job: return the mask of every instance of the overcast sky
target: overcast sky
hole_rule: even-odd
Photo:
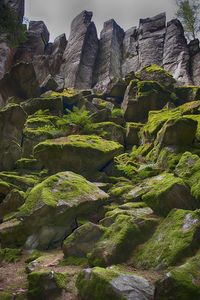
[[[103,22],[112,18],[125,30],[133,26],[137,26],[140,18],[150,17],[165,11],[167,14],[167,20],[174,18],[176,8],[174,4],[175,0],[26,0],[25,16],[30,20],[43,20],[49,29],[51,36],[50,38],[52,42],[55,37],[65,32],[68,39],[70,31],[70,24],[74,17],[84,10],[89,10],[93,11],[93,20],[95,23],[99,34],[103,26]]]

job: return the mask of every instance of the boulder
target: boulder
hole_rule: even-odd
[[[28,298],[33,300],[42,299],[58,299],[62,296],[62,292],[67,289],[67,284],[69,280],[69,276],[68,274],[64,272],[44,271],[40,271],[36,272],[32,272],[32,273],[28,275]]]
[[[92,12],[84,11],[76,17],[73,21],[71,27],[71,31],[68,43],[63,56],[64,61],[61,68],[61,71],[65,79],[65,87],[72,87],[80,89],[86,89],[92,87],[93,78],[92,77],[98,49],[98,40],[96,28],[93,22],[91,22]]]
[[[33,64],[24,63],[20,63],[18,64],[13,66],[9,73],[6,73],[2,79],[0,81],[0,92],[4,102],[5,104],[8,100],[8,98],[13,97],[22,99],[26,99],[39,96],[40,91],[39,90],[39,85],[36,76]]]
[[[23,128],[26,118],[26,114],[22,108],[18,105],[13,104],[6,107],[0,111],[0,170],[11,170],[14,166],[15,162],[21,157],[21,148],[22,132]]]
[[[63,244],[63,250],[65,257],[86,257],[88,253],[90,253],[98,240],[101,238],[104,232],[104,228],[103,227],[90,222],[86,223],[75,230],[71,235],[66,238]]]
[[[157,145],[161,148],[164,146],[171,146],[176,145],[180,147],[183,146],[189,146],[194,142],[196,134],[197,128],[197,121],[190,119],[192,118],[182,117],[178,117],[180,118],[175,118],[168,121],[167,121],[158,134],[155,143]]]
[[[115,300],[125,299],[152,300],[154,293],[154,286],[143,277],[137,275],[133,273],[128,273],[120,271],[113,269],[105,269],[96,267],[92,269],[86,269],[80,272],[77,279],[76,284],[79,294],[83,299],[87,300],[91,299],[95,300],[100,299],[117,299]]]
[[[133,257],[134,264],[138,267],[147,268],[151,268],[162,269],[171,266],[175,265],[183,260],[187,256],[192,254],[198,247],[200,239],[200,210],[192,211],[183,210],[179,209],[173,209],[169,214],[158,227],[151,239],[138,248],[136,252]]]
[[[0,216],[4,217],[5,215],[10,213],[13,212],[17,211],[18,208],[23,204],[25,200],[25,196],[23,192],[16,189],[12,189],[14,190],[11,190],[0,204]]]
[[[122,145],[124,145],[124,140],[125,134],[124,129],[123,127],[112,122],[103,122],[99,123],[95,123],[93,126],[93,130],[92,128],[93,133],[107,140],[109,140],[117,142]]]
[[[140,19],[138,34],[139,59],[140,67],[144,67],[152,64],[156,64],[160,66],[162,65],[163,59],[163,54],[164,44],[166,29],[166,13],[162,13],[152,18],[142,19]]]
[[[139,146],[140,142],[140,131],[143,126],[143,124],[139,123],[135,123],[127,122],[126,127],[126,131],[125,144],[127,149],[132,149],[133,146]]]
[[[131,122],[141,122],[147,120],[149,111],[154,110],[160,110],[166,105],[169,100],[171,96],[169,91],[164,88],[155,81],[146,81],[132,80],[126,90],[125,94],[124,99],[121,106],[124,112],[126,121]]]
[[[166,31],[166,35],[165,39],[163,57],[163,63],[164,69],[171,73],[176,80],[180,81],[183,85],[186,84],[191,84],[191,80],[189,70],[189,63],[190,57],[186,39],[184,35],[184,30],[182,25],[178,19],[175,19],[168,22]]]
[[[81,176],[71,172],[63,172],[49,177],[33,188],[30,192],[23,206],[19,208],[18,216],[22,222],[26,232],[26,240],[25,247],[29,249],[48,249],[60,245],[65,237],[72,233],[73,230],[77,227],[77,223],[79,218],[89,219],[92,215],[97,214],[100,207],[105,204],[108,198],[107,194]]]
[[[95,79],[96,84],[95,89],[101,91],[105,91],[108,85],[112,79],[117,78],[121,78],[121,68],[122,54],[123,44],[124,32],[122,28],[112,19],[104,23],[104,27],[100,35],[100,42],[99,51],[97,59],[97,64],[95,70]]]
[[[161,67],[157,65],[153,64],[154,65],[147,66],[137,73],[137,76],[143,81],[155,81],[159,83],[160,85],[164,86],[169,89],[173,90],[176,81],[170,73],[169,73]]]
[[[106,164],[111,161],[114,157],[123,152],[123,146],[115,142],[105,140],[97,136],[79,135],[72,135],[70,136],[52,140],[48,140],[45,142],[41,143],[34,148],[34,155],[43,165],[46,168],[52,173],[56,173],[58,171],[66,170],[70,170],[81,174],[87,176],[91,176],[98,171],[101,171]]]
[[[163,279],[157,281],[156,284],[155,296],[155,300],[166,299],[176,300],[177,299],[194,299],[192,300],[200,299],[200,288],[199,284],[200,276],[199,270],[200,258],[200,253],[198,252],[195,256],[189,259],[183,264],[179,266],[172,269],[172,270],[165,274]]]
[[[163,177],[162,181],[158,182],[154,184],[149,191],[142,196],[142,200],[157,214],[162,216],[166,216],[173,208],[181,208],[187,210],[192,210],[200,207],[200,203],[194,199],[191,195],[190,190],[183,180],[177,177],[174,177],[174,175],[169,173],[169,174],[165,173]]]

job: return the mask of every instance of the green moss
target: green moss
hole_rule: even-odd
[[[12,300],[13,298],[13,297],[12,293],[1,291],[0,292],[0,299],[3,300]]]
[[[114,108],[111,112],[111,116],[114,118],[120,118],[124,116],[124,111],[122,109],[118,108]]]
[[[13,172],[0,172],[0,180],[7,182],[8,182],[8,184],[14,185],[14,186],[19,188],[23,190],[25,190],[30,187],[33,187],[38,182],[38,178],[36,176],[32,175],[26,175],[22,176],[17,173]]]
[[[41,300],[45,298],[50,294],[54,293],[59,294],[61,293],[63,289],[66,289],[67,283],[69,279],[69,275],[66,273],[50,272],[46,271],[41,271],[39,272],[33,272],[28,275],[28,283],[29,281],[28,290],[28,297],[31,299],[41,299]],[[51,285],[51,288],[48,287]]]
[[[139,267],[148,268],[164,268],[178,263],[187,256],[192,254],[198,246],[199,240],[196,236],[199,229],[200,223],[200,210],[192,211],[178,210],[174,209],[167,217],[158,227],[151,239],[137,249],[133,260],[135,265]]]
[[[76,257],[70,256],[64,259],[60,262],[59,261],[59,266],[77,266],[86,267],[88,266],[88,262],[87,258],[83,257]]]
[[[125,300],[125,298],[115,293],[110,284],[111,281],[119,275],[118,271],[114,271],[97,267],[92,269],[89,279],[85,275],[84,271],[80,272],[77,279],[76,284],[77,289],[78,287],[79,295],[83,298],[89,300],[89,299],[100,300],[104,299],[117,300]]]
[[[22,252],[22,250],[20,249],[15,249],[7,248],[3,248],[5,249],[0,249],[0,262],[5,261],[3,262],[14,263],[20,260]]]
[[[25,261],[26,263],[30,263],[35,260],[42,256],[42,253],[40,252],[41,251],[35,250],[31,253],[30,253]]]
[[[35,209],[42,203],[50,207],[55,208],[60,200],[61,201],[68,202],[72,205],[73,202],[77,203],[77,197],[80,197],[80,195],[86,195],[94,190],[94,186],[84,178],[78,175],[71,172],[63,172],[49,177],[41,183],[34,187],[29,194],[25,203],[20,209],[20,214],[24,215],[31,213]],[[52,190],[54,191],[52,194]]]
[[[182,155],[182,152],[176,151],[176,149],[172,148],[164,147],[160,152],[157,159],[157,165],[161,168],[168,171],[173,171],[178,163]],[[154,158],[156,157],[155,155]]]

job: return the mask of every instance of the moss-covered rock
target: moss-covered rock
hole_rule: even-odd
[[[19,218],[23,220],[24,227],[28,229],[26,247],[31,248],[40,248],[45,249],[60,244],[63,239],[72,232],[75,227],[76,229],[78,218],[88,218],[93,215],[98,213],[98,209],[104,204],[105,204],[108,198],[107,194],[81,176],[71,172],[62,172],[64,173],[59,173],[48,178],[33,188],[29,194],[24,205],[19,210]]]
[[[154,229],[158,222],[157,218],[150,216],[140,215],[136,213],[136,216],[128,215],[122,211],[120,214],[116,216],[114,221],[107,229],[105,233],[88,256],[89,260],[89,264],[92,266],[100,266],[104,267],[113,264],[124,262],[128,259],[133,249],[139,244],[143,243],[152,233]]]
[[[3,217],[8,214],[12,212],[15,212],[25,201],[25,193],[16,189],[14,189],[10,191],[0,205],[0,216]]]
[[[126,125],[126,136],[125,140],[126,146],[127,149],[131,149],[134,145],[139,146],[140,142],[140,131],[143,126],[143,124],[139,123],[134,123],[128,122]]]
[[[35,175],[20,175],[19,173],[15,172],[0,172],[0,180],[5,182],[10,185],[21,190],[25,191],[29,188],[31,188],[38,183],[38,177]]]
[[[194,199],[191,195],[190,190],[183,180],[174,176],[173,174],[167,173],[163,176],[162,180],[154,184],[150,190],[142,196],[142,200],[150,207],[152,208],[154,212],[161,216],[165,216],[174,208],[179,208],[191,210],[195,209],[200,207],[200,203]]]
[[[175,93],[177,97],[177,104],[180,105],[184,103],[195,101],[200,99],[200,88],[196,86],[183,86],[179,87],[176,87],[175,89]]]
[[[70,137],[51,140],[41,143],[34,148],[34,155],[51,173],[55,173],[59,171],[67,170],[72,171],[88,176],[92,176],[92,173],[102,170],[104,166],[116,156],[123,152],[123,146],[115,142],[105,140],[97,136],[79,135],[71,135]]]
[[[71,235],[66,238],[63,244],[63,250],[65,257],[86,257],[88,253],[90,253],[92,250],[96,242],[100,239],[103,234],[105,230],[103,227],[90,222],[86,223],[75,230]]]
[[[153,268],[162,269],[171,266],[175,265],[187,256],[192,255],[197,248],[199,244],[200,238],[200,210],[192,211],[181,210],[173,209],[167,217],[158,227],[151,239],[138,248],[133,257],[134,264],[139,267],[148,268]]]
[[[79,294],[83,299],[88,300],[92,299],[95,300],[108,299],[113,300],[144,299],[148,300],[153,299],[154,290],[154,286],[150,283],[143,277],[137,275],[133,273],[128,273],[120,271],[113,269],[105,269],[97,267],[92,269],[86,269],[80,272],[77,279],[76,284]]]
[[[158,83],[171,89],[173,89],[174,85],[176,82],[172,75],[161,67],[157,65],[154,64],[154,65],[147,66],[143,68],[140,72],[137,73],[137,76],[142,80],[152,80],[158,82]]]
[[[12,170],[16,161],[21,157],[22,153],[21,145],[22,133],[23,127],[27,116],[21,106],[14,104],[10,104],[3,108],[0,112],[0,170]]]
[[[50,97],[44,97],[31,99],[21,104],[25,112],[29,115],[31,115],[40,110],[45,111],[45,110],[49,110],[51,114],[57,116],[61,116],[63,113],[63,101],[62,97],[53,97],[48,96]]]
[[[33,272],[28,275],[28,298],[31,299],[37,300],[50,299],[56,299],[53,297],[57,297],[60,295],[61,297],[62,290],[66,290],[68,281],[69,281],[69,276],[68,274],[63,272],[45,271],[42,271],[38,272]]]
[[[156,284],[156,288],[155,299],[158,300],[166,300],[170,299],[172,300],[181,299],[185,300],[189,299],[193,300],[200,299],[200,287],[199,283],[200,277],[200,253],[189,259],[182,265],[171,270],[165,275],[163,279],[159,280]]]
[[[10,220],[6,221],[1,224],[0,225],[0,243],[2,248],[7,248],[7,247],[11,248],[15,248],[20,247],[24,244],[26,240],[27,232],[26,233],[27,228],[24,227],[22,222],[19,220],[13,218]]]
[[[92,130],[93,134],[100,136],[105,139],[117,142],[122,145],[124,145],[124,143],[125,131],[123,127],[112,122],[104,122],[100,123],[96,123],[92,126]]]
[[[163,108],[171,98],[171,93],[155,81],[144,81],[134,80],[130,82],[130,83],[126,91],[122,105],[122,107],[125,113],[125,117],[126,121],[131,122],[141,122],[147,120],[149,111],[155,110],[159,110]]]

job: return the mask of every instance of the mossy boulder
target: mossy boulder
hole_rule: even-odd
[[[138,248],[134,254],[133,259],[134,264],[138,267],[147,268],[152,268],[161,269],[178,264],[186,257],[193,254],[198,247],[200,240],[200,210],[192,211],[181,210],[173,209],[164,221],[159,225],[157,229],[153,235],[148,241]]]
[[[158,181],[152,186],[150,190],[142,196],[142,200],[157,214],[162,216],[166,216],[173,208],[179,208],[191,210],[195,209],[200,207],[200,202],[195,200],[191,195],[189,187],[187,186],[181,178],[175,177],[173,174],[167,173],[163,175],[162,181]]]
[[[0,224],[0,243],[2,248],[15,248],[20,247],[25,243],[27,235],[26,230],[27,228],[24,227],[22,222],[19,220],[13,218],[10,220],[8,220]]]
[[[126,136],[125,141],[126,147],[127,149],[131,149],[134,145],[139,146],[141,140],[140,139],[140,133],[141,129],[143,126],[144,125],[140,123],[136,123],[128,122],[126,124]]]
[[[82,135],[72,135],[65,138],[61,138],[53,140],[48,140],[45,142],[41,143],[34,148],[34,155],[43,165],[46,168],[52,173],[65,170],[73,171],[80,174],[84,176],[92,176],[92,173],[102,170],[105,165],[109,163],[113,158],[123,152],[123,146],[116,142],[110,141],[105,140],[97,136]]]
[[[8,214],[16,211],[25,201],[25,193],[16,189],[12,189],[7,195],[4,199],[0,204],[0,217],[3,217]]]
[[[193,154],[189,152],[185,152],[180,159],[180,160],[176,167],[175,172],[178,176],[182,177],[188,184],[191,188],[191,193],[193,196],[194,197],[200,201],[200,160],[199,156]]]
[[[49,177],[33,188],[30,192],[23,206],[20,206],[18,216],[23,221],[24,227],[28,230],[26,245],[27,248],[37,248],[46,249],[61,244],[62,240],[73,231],[73,229],[77,227],[77,222],[78,218],[84,218],[88,219],[94,215],[98,214],[98,209],[108,201],[108,195],[97,187],[96,185],[91,183],[81,176],[71,172],[63,172]]]
[[[29,115],[31,115],[40,110],[44,111],[45,110],[49,110],[49,112],[53,115],[57,116],[61,116],[63,113],[64,112],[63,101],[62,97],[43,97],[39,98],[34,98],[22,103],[23,104],[21,104],[25,112]]]
[[[21,146],[22,134],[23,127],[27,116],[21,106],[14,104],[10,104],[3,108],[0,112],[0,170],[12,170],[16,161],[21,158],[22,152]]]
[[[116,216],[115,220],[107,229],[101,239],[97,243],[93,249],[88,255],[89,262],[90,266],[100,266],[102,267],[127,261],[131,254],[134,248],[139,244],[143,243],[152,233],[154,229],[158,223],[158,219],[152,216],[147,216],[143,215],[133,216],[127,215],[123,212],[117,216]]]
[[[95,123],[92,127],[92,132],[97,135],[107,140],[109,140],[117,142],[122,145],[124,145],[125,131],[123,127],[112,122],[103,122],[101,123]]]
[[[155,298],[157,300],[167,300],[169,299],[174,300],[179,299],[186,300],[190,299],[191,300],[195,300],[200,299],[200,287],[199,283],[200,279],[200,253],[196,253],[198,254],[189,259],[183,264],[170,270],[167,274],[165,274],[164,278],[160,280],[156,283],[156,287]]]
[[[86,257],[88,253],[90,253],[92,250],[97,241],[101,238],[105,230],[103,227],[93,223],[89,222],[88,222],[76,229],[71,235],[66,238],[63,244],[63,250],[65,257]]]
[[[181,117],[179,118],[172,119],[168,121],[167,121],[158,134],[155,144],[160,146],[158,147],[162,148],[164,146],[170,146],[177,145],[181,147],[185,146],[189,146],[194,142],[196,134],[197,128],[197,121],[185,117]]]
[[[177,97],[177,104],[180,105],[184,103],[195,101],[200,99],[200,87],[194,86],[183,86],[179,87],[176,87],[175,89],[175,93]]]
[[[19,174],[21,173],[13,172],[0,172],[0,181],[3,181],[12,186],[20,190],[25,191],[30,188],[31,188],[38,183],[38,177],[35,175],[28,174],[24,175]]]
[[[62,294],[62,291],[67,289],[67,284],[69,280],[69,276],[68,274],[63,272],[45,271],[40,271],[38,272],[33,272],[28,275],[28,298],[31,299],[36,300],[51,299],[55,299]]]
[[[105,269],[97,267],[92,269],[86,269],[80,272],[77,279],[76,284],[79,294],[82,299],[88,300],[92,299],[95,300],[106,299],[115,300],[138,299],[145,300],[149,300],[153,299],[154,290],[154,286],[143,277],[137,275],[133,273],[128,273],[121,271],[113,269]]]
[[[152,80],[158,82],[158,83],[171,89],[173,89],[174,85],[175,85],[176,81],[171,74],[159,66],[154,64],[154,65],[147,66],[137,73],[137,75],[140,79],[144,81],[147,80]]]
[[[130,83],[126,91],[122,105],[122,109],[124,110],[125,116],[125,120],[129,122],[142,122],[147,120],[149,111],[155,110],[159,110],[163,108],[171,98],[171,93],[155,81],[144,81],[134,80],[130,82]]]

